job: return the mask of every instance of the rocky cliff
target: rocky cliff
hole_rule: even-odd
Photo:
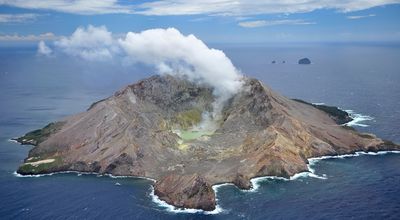
[[[350,120],[343,112],[333,107],[319,107],[297,100],[291,100],[276,93],[255,79],[245,78],[243,88],[227,101],[218,117],[211,117],[215,98],[212,88],[202,84],[194,84],[185,79],[166,75],[151,77],[124,88],[108,98],[95,103],[85,112],[65,118],[17,139],[20,143],[37,145],[29,152],[28,157],[18,170],[19,174],[37,174],[61,171],[78,171],[104,173],[127,176],[145,176],[157,180],[154,184],[155,194],[168,203],[178,207],[214,210],[216,201],[212,185],[229,181],[240,188],[247,189],[252,187],[250,179],[259,176],[275,176],[288,177],[302,171],[307,171],[307,158],[328,155],[344,154],[359,151],[371,151],[400,149],[398,145],[380,139],[371,134],[363,134],[338,124]],[[213,126],[202,126],[206,118],[210,118]]]

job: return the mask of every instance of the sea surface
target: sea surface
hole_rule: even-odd
[[[151,181],[137,178],[112,178],[107,176],[87,175],[72,173],[38,177],[19,177],[14,173],[32,146],[21,146],[8,140],[71,114],[85,111],[93,102],[111,95],[119,89],[151,74],[155,70],[145,66],[121,65],[120,61],[97,63],[57,56],[48,58],[37,56],[35,45],[1,45],[0,50],[0,219],[284,219],[400,219],[400,154],[393,153],[321,160],[310,165],[318,178],[303,175],[292,180],[264,179],[257,181],[258,189],[248,192],[242,191],[231,185],[217,187],[218,211],[211,213],[184,211],[173,211],[157,202],[152,196]],[[353,126],[360,131],[374,133],[380,137],[400,143],[400,46],[387,44],[314,44],[264,45],[216,45],[215,48],[222,49],[243,74],[258,78],[278,92],[292,98],[298,98],[311,102],[337,106],[345,110],[352,110],[353,115],[359,119]],[[312,61],[312,65],[297,65],[297,60],[306,56]]]

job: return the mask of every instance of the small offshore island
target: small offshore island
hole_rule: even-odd
[[[298,64],[303,65],[307,65],[311,64],[311,60],[308,58],[303,58],[299,60],[298,63]]]
[[[160,199],[176,207],[214,210],[216,206],[215,192],[211,186],[221,183],[232,183],[241,189],[250,189],[252,185],[250,179],[255,177],[270,176],[289,177],[297,173],[308,171],[307,158],[353,153],[359,151],[399,150],[400,146],[389,141],[385,141],[371,134],[360,133],[344,124],[352,120],[347,113],[335,107],[311,104],[301,100],[292,100],[276,93],[255,79],[243,78],[243,87],[225,102],[218,117],[209,117],[208,113],[213,112],[215,97],[212,88],[204,84],[195,84],[184,78],[167,75],[157,75],[128,86],[117,92],[113,96],[95,103],[85,112],[68,117],[31,132],[15,140],[22,144],[35,145],[17,172],[22,175],[42,174],[65,171],[93,172],[118,176],[137,176],[155,179],[154,192]],[[207,117],[213,121],[204,121]]]

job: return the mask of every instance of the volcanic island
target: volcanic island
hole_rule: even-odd
[[[252,189],[251,178],[266,176],[289,177],[301,172],[308,172],[308,158],[347,154],[361,151],[365,152],[387,150],[400,150],[400,145],[379,138],[372,134],[361,133],[343,124],[352,120],[346,112],[335,107],[313,104],[300,100],[289,99],[275,92],[256,79],[245,77],[241,78],[242,88],[223,102],[217,115],[214,88],[204,83],[196,83],[182,76],[164,74],[153,76],[126,87],[107,98],[92,104],[87,111],[53,122],[42,128],[15,139],[22,144],[34,145],[29,154],[17,171],[21,175],[45,174],[66,171],[89,172],[119,176],[147,177],[153,179],[154,192],[162,201],[179,208],[194,208],[208,211],[216,209],[216,198],[212,185],[224,183],[232,183],[240,189]]]

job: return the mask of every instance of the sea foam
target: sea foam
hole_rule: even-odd
[[[343,110],[346,111],[353,120],[349,122],[344,124],[344,125],[351,126],[368,127],[369,125],[361,123],[361,122],[374,120],[374,118],[370,116],[366,115],[361,115],[363,114],[356,113],[352,110]]]
[[[116,179],[121,178],[134,178],[148,180],[154,182],[157,180],[148,177],[136,176],[116,176],[109,174],[101,174],[94,172],[88,172],[70,171],[66,171],[54,172],[46,174],[25,175],[23,175],[19,174],[15,171],[14,170],[13,175],[16,177],[26,178],[35,177],[33,178],[39,177],[50,176],[60,174],[77,174],[77,176],[88,175],[94,175],[97,177],[107,177]]]
[[[150,196],[153,202],[157,204],[160,207],[162,207],[166,209],[166,211],[174,213],[190,213],[188,214],[198,213],[202,214],[209,215],[219,214],[225,211],[217,204],[215,209],[211,211],[205,211],[201,209],[180,208],[178,208],[174,206],[167,203],[159,198],[154,192],[154,187],[152,186],[149,188],[151,189]],[[214,191],[219,186],[213,186]],[[217,197],[216,200],[217,201],[218,201]]]
[[[150,196],[153,202],[155,203],[160,207],[166,208],[166,212],[167,211],[175,213],[200,213],[208,215],[216,214],[221,213],[224,211],[218,204],[215,209],[211,211],[206,211],[199,209],[186,209],[178,208],[165,202],[165,201],[160,200],[158,196],[154,194],[154,189],[152,185],[151,188]],[[156,180],[151,178],[146,177],[134,176],[114,176],[110,174],[101,174],[93,172],[85,172],[71,171],[67,171],[55,172],[46,174],[26,175],[22,175],[14,171],[13,174],[15,177],[24,178],[35,178],[60,174],[77,174],[77,176],[88,175],[96,175],[97,177],[101,177],[105,176],[107,177],[116,179],[121,178],[135,178],[148,180],[154,182],[156,182]],[[217,189],[224,184],[219,184],[221,185],[216,185],[212,186],[215,192],[217,192]],[[218,201],[217,197],[215,201]],[[120,185],[119,183],[115,185]]]
[[[294,175],[289,178],[280,177],[276,176],[269,176],[257,177],[253,178],[250,180],[252,184],[252,189],[248,190],[243,190],[241,191],[248,192],[254,192],[258,190],[260,186],[260,183],[266,180],[271,180],[271,179],[287,181],[296,180],[302,178],[310,177],[313,178],[322,179],[324,180],[328,178],[326,174],[320,175],[316,174],[315,170],[313,167],[315,164],[322,160],[333,159],[341,159],[351,157],[356,157],[364,155],[368,155],[373,156],[382,155],[391,153],[396,154],[400,154],[400,151],[387,151],[369,152],[365,152],[359,151],[361,152],[356,152],[353,154],[349,154],[329,156],[325,156],[310,158],[308,160],[308,171],[294,174]],[[232,185],[234,184],[230,184],[228,185]]]
[[[344,124],[343,125],[351,126],[368,127],[369,125],[361,123],[361,122],[374,120],[374,118],[370,116],[361,114],[356,112],[352,110],[346,110],[339,108],[339,109],[344,111],[347,112],[352,120],[351,121]],[[318,105],[325,105],[325,103],[313,103],[311,104]]]
[[[320,179],[327,179],[327,177],[324,173],[322,176],[316,174],[313,166],[317,163],[322,160],[333,159],[342,159],[350,157],[356,157],[364,155],[368,155],[373,156],[382,155],[391,153],[396,154],[400,154],[400,151],[389,151],[367,152],[362,152],[360,151],[353,154],[349,154],[329,156],[325,156],[310,158],[308,160],[308,171],[295,174],[289,178],[280,177],[276,176],[270,176],[256,177],[251,179],[252,187],[251,189],[247,190],[240,189],[241,191],[246,192],[256,192],[259,188],[262,182],[266,180],[271,180],[292,181],[297,179],[310,177]],[[212,186],[216,196],[216,200],[217,204],[215,209],[211,211],[206,211],[199,209],[189,209],[179,208],[169,204],[159,198],[154,192],[154,188],[151,184],[151,191],[149,195],[152,201],[160,207],[164,207],[166,211],[174,213],[197,213],[201,214],[210,215],[219,214],[227,211],[222,208],[218,203],[218,197],[217,197],[219,188],[230,185],[235,185],[232,183],[222,183],[220,184],[216,184]],[[29,175],[24,175],[18,174],[15,170],[14,176],[23,178],[30,177],[36,177],[51,176],[57,174],[62,174],[75,173],[79,176],[84,175],[96,175],[99,177],[106,176],[112,178],[136,178],[148,180],[156,183],[156,180],[147,177],[125,176],[114,176],[110,174],[101,174],[89,172],[66,171],[60,172],[56,172],[47,174]]]
[[[9,142],[15,143],[19,144],[19,142],[14,139],[8,139]]]

